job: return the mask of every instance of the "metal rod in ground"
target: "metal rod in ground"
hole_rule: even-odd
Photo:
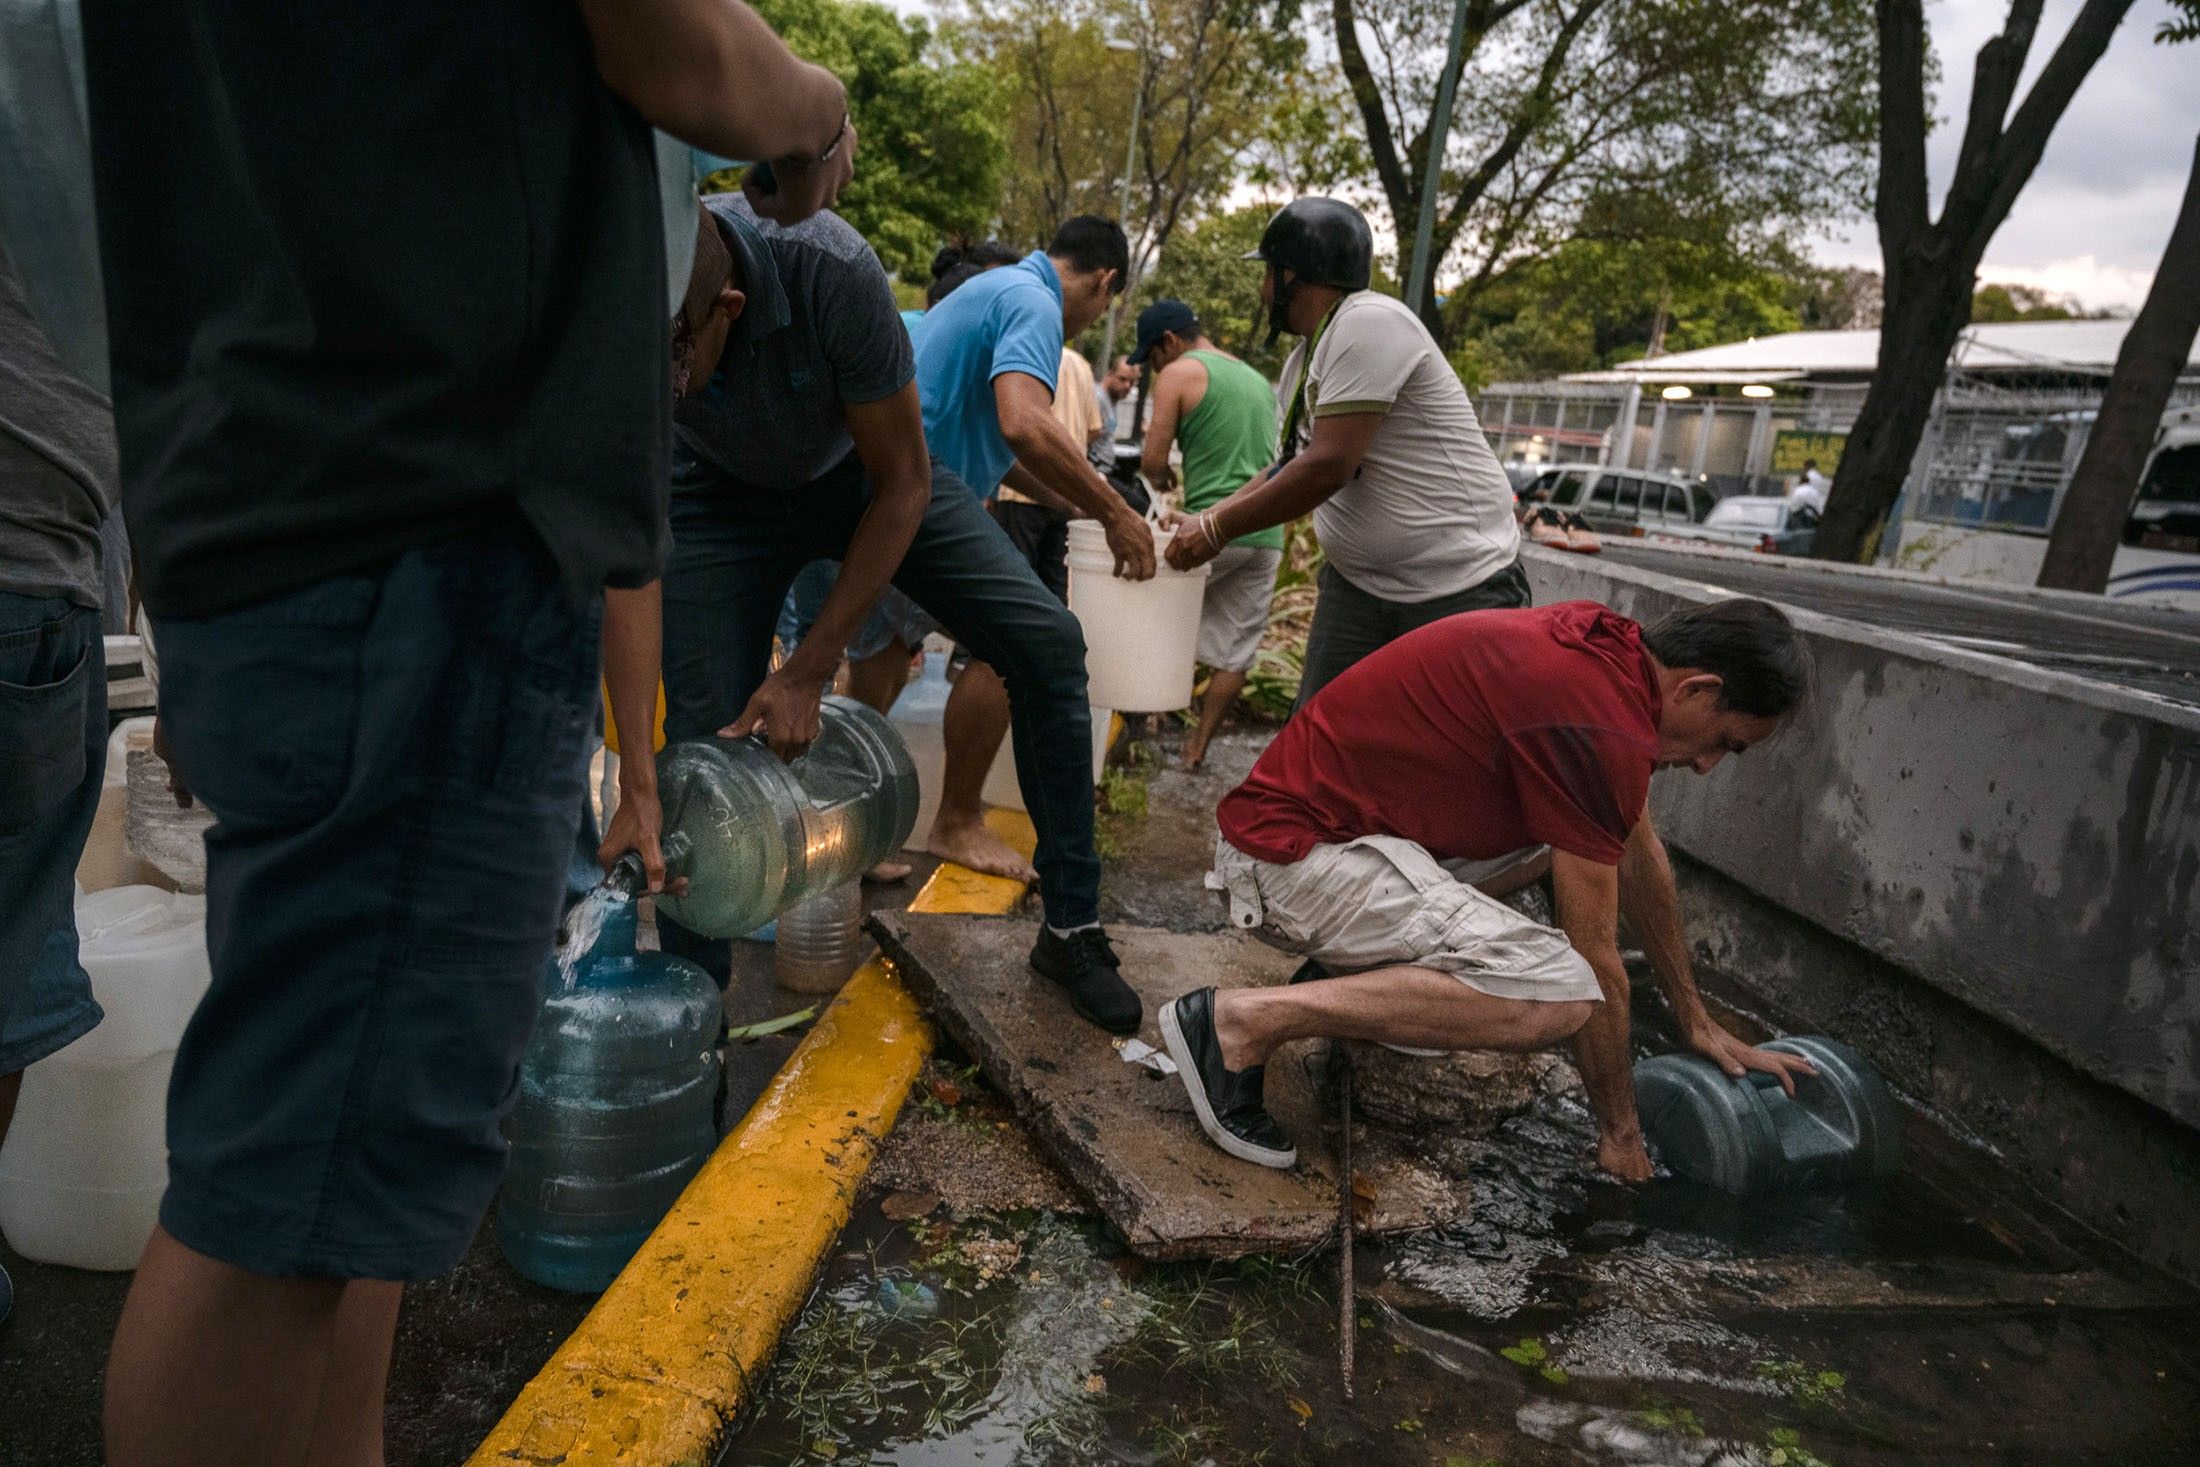
[[[1346,1402],[1355,1399],[1355,1371],[1356,1304],[1354,1270],[1354,1234],[1352,1164],[1352,1071],[1348,1062],[1340,1070],[1339,1193],[1340,1338],[1339,1343],[1342,1390]]]

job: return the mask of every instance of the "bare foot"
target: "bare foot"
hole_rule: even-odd
[[[1600,1135],[1597,1158],[1600,1169],[1622,1182],[1641,1183],[1651,1180],[1653,1172],[1640,1132],[1625,1136]]]
[[[1029,883],[1037,880],[1037,874],[1029,862],[1004,840],[980,821],[950,826],[935,823],[925,848],[929,853],[977,872]]]
[[[1180,760],[1182,768],[1188,771],[1196,771],[1202,767],[1207,749],[1206,743],[1194,736],[1186,739],[1180,751]]]
[[[879,862],[863,874],[862,880],[874,884],[891,884],[906,879],[915,868],[912,863],[891,858]]]

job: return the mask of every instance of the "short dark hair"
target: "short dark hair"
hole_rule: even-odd
[[[930,268],[931,280],[925,295],[927,308],[934,306],[964,283],[987,270],[1017,263],[1022,257],[1015,249],[997,240],[976,241],[952,240],[935,255]]]
[[[1080,215],[1063,222],[1048,247],[1050,257],[1066,260],[1078,271],[1088,273],[1110,268],[1117,273],[1115,290],[1120,292],[1128,273],[1129,259],[1127,238],[1117,222],[1095,215]]]
[[[1770,602],[1751,598],[1733,598],[1673,611],[1644,630],[1642,643],[1665,667],[1709,672],[1722,678],[1721,705],[1752,716],[1782,719],[1806,699],[1811,681],[1810,659],[1804,644],[1786,614]]]

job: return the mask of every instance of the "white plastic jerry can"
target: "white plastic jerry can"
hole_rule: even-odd
[[[14,1120],[0,1154],[0,1229],[13,1249],[35,1261],[99,1270],[133,1269],[153,1229],[166,1180],[165,1101],[176,1049],[185,1025],[209,985],[204,898],[133,884],[78,897],[79,956],[106,1016],[96,1028],[26,1070]]]

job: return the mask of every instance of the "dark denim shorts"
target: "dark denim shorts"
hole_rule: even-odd
[[[259,1274],[419,1280],[458,1262],[491,1200],[505,1161],[498,1125],[514,1094],[519,1060],[537,1013],[583,787],[599,662],[601,602],[568,599],[547,557],[524,531],[498,529],[404,553],[372,573],[341,576],[210,617],[158,619],[164,717],[181,775],[217,818],[207,837],[210,989],[181,1040],[169,1100],[170,1181],[160,1220],[187,1247]]]
[[[80,963],[74,913],[74,873],[100,797],[107,738],[105,670],[99,613],[61,600],[0,593],[0,894],[0,1052],[0,1076],[16,1073],[94,1028],[102,1016]]]

